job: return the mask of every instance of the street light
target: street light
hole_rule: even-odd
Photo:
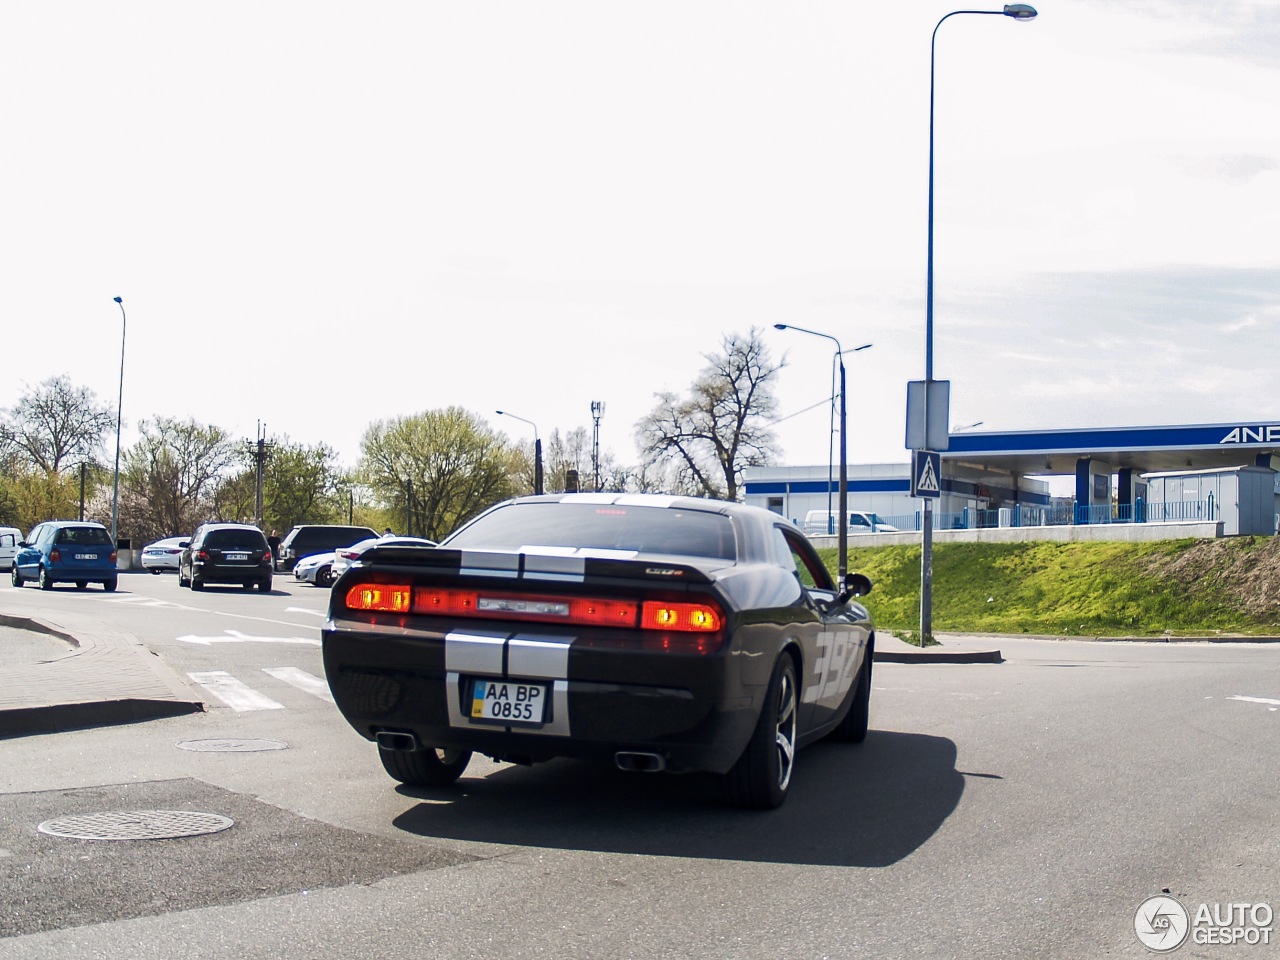
[[[495,414],[509,416],[533,427],[535,438],[534,493],[541,496],[544,492],[543,483],[542,448],[537,426],[531,421],[517,415],[498,409]]]
[[[119,474],[121,436],[121,421],[126,333],[127,333],[127,317],[121,296],[117,296],[113,299],[120,307],[122,318],[122,330],[121,353],[117,416],[115,459],[113,482],[112,518],[111,533],[113,547],[118,545],[118,508]]]
[[[839,524],[837,545],[838,553],[838,579],[842,586],[847,572],[847,527],[848,523],[847,508],[847,421],[846,370],[843,359],[844,352],[856,352],[872,347],[870,343],[845,351],[836,336],[787,324],[775,323],[774,328],[780,330],[791,330],[831,340],[836,344],[835,360],[839,363],[840,425],[840,469],[838,493]]]
[[[1037,17],[1037,10],[1029,4],[1006,4],[1002,10],[957,10],[943,16],[935,26],[931,40],[929,136],[928,189],[928,229],[926,319],[926,378],[923,409],[925,428],[921,436],[928,436],[928,399],[933,381],[933,299],[934,277],[934,127],[935,101],[936,45],[937,33],[943,22],[953,16],[962,14],[999,15],[1026,22]],[[922,519],[922,542],[920,640],[922,647],[932,636],[932,500],[926,496],[923,500]]]

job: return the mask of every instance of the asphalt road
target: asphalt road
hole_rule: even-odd
[[[122,577],[120,593],[0,594],[6,612],[55,620],[59,604],[96,604],[194,685],[200,677],[209,712],[134,725],[0,741],[0,958],[487,958],[641,958],[1148,957],[1133,928],[1139,903],[1165,888],[1189,906],[1261,902],[1280,909],[1280,646],[1075,643],[1005,639],[1001,665],[876,664],[871,735],[862,747],[819,744],[801,754],[788,804],[772,814],[726,809],[709,777],[644,777],[564,761],[521,769],[476,758],[455,791],[400,789],[307,677],[322,678],[318,634],[326,592],[279,577],[273,595],[180,590],[173,577]],[[93,813],[179,811],[234,820],[231,829],[179,839],[92,841],[49,836],[38,825]],[[1277,947],[1186,944],[1177,956],[1270,957]],[[256,694],[236,709],[210,691]],[[278,749],[208,750],[231,743]]]

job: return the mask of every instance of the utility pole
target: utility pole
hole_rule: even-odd
[[[258,526],[262,527],[264,510],[264,473],[266,463],[270,456],[274,443],[265,441],[265,425],[259,420],[258,425],[258,434],[255,441],[244,440],[244,443],[255,463],[256,472],[255,495],[255,521]]]
[[[591,401],[591,412],[594,423],[593,442],[594,492],[601,491],[600,472],[599,443],[599,431],[600,421],[605,409],[605,403],[601,401]]]

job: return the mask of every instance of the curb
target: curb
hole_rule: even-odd
[[[0,626],[55,636],[78,648],[60,659],[0,670],[0,693],[9,703],[0,707],[0,740],[11,738],[159,719],[204,711],[204,702],[190,698],[191,692],[173,672],[131,635],[107,633],[74,635],[58,625],[31,618],[0,614]]]
[[[997,664],[1005,662],[999,649],[967,651],[940,651],[934,652],[926,648],[919,653],[911,652],[876,651],[873,658],[874,662],[905,663],[967,664],[978,663]]]

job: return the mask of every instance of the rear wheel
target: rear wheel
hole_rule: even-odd
[[[379,756],[386,772],[399,782],[416,786],[447,786],[453,784],[462,775],[472,756],[472,751],[428,747],[414,751],[378,749]]]
[[[44,590],[52,590],[54,583],[49,574],[48,569],[42,566],[39,571],[38,580],[40,588]]]
[[[178,583],[179,587],[188,587],[190,584],[190,579],[184,576],[182,570],[181,566],[178,567]]]
[[[316,585],[322,587],[330,587],[334,580],[331,566],[326,565],[319,568],[316,573]]]
[[[242,583],[242,589],[247,592],[252,591],[254,585],[254,581],[246,581]]]
[[[153,567],[148,569],[150,569],[150,573],[154,575],[160,575],[161,569]]]
[[[259,591],[263,593],[269,593],[272,589],[272,579],[268,577],[258,582],[257,586]]]
[[[15,562],[11,569],[11,582],[13,586],[21,588],[24,583],[24,581]]]
[[[88,585],[88,581],[84,580],[77,580],[75,583],[76,588],[79,590],[83,590],[87,589]]]
[[[112,592],[116,591],[118,584],[118,578],[112,578],[103,581],[103,589],[107,592]]]
[[[751,738],[741,756],[724,778],[730,800],[736,805],[756,809],[771,809],[779,807],[786,799],[792,774],[797,738],[797,688],[795,664],[789,655],[783,655],[776,664],[769,686],[765,704]]]
[[[203,590],[205,585],[203,581],[197,579],[193,574],[188,583],[191,590],[197,592]]]

